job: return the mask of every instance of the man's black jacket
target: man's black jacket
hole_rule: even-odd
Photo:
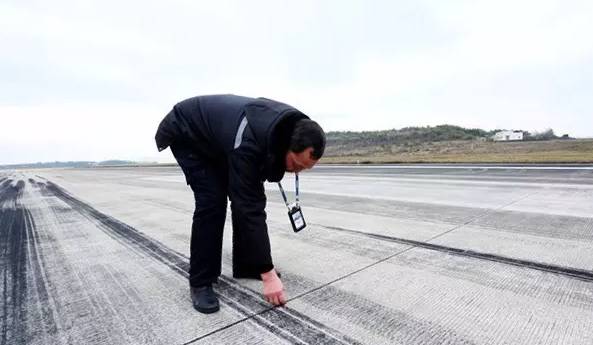
[[[210,95],[190,98],[175,105],[172,110],[161,122],[155,137],[158,150],[162,151],[173,144],[189,148],[205,160],[224,161],[228,167],[229,185],[228,194],[241,226],[241,237],[245,242],[245,247],[251,249],[246,264],[261,273],[273,268],[266,222],[264,181],[276,182],[282,179],[285,169],[285,155],[288,148],[287,144],[295,122],[308,117],[293,107],[283,103],[263,98],[251,98],[232,95]]]

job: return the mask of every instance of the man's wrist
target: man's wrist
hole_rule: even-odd
[[[261,274],[262,281],[269,281],[275,278],[277,278],[277,275],[275,269],[271,269],[270,271],[262,273]]]

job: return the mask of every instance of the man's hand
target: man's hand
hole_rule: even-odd
[[[261,274],[263,285],[263,293],[266,300],[270,303],[274,305],[284,305],[286,302],[285,293],[284,295],[283,285],[280,279],[277,275],[275,269],[273,269],[268,272]]]

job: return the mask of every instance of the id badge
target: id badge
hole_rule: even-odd
[[[301,210],[300,206],[293,206],[292,208],[288,213],[294,232],[298,232],[305,228],[306,227],[306,223]]]

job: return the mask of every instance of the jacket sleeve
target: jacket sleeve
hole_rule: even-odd
[[[238,223],[238,229],[234,229],[242,247],[246,254],[242,259],[243,264],[259,274],[270,271],[273,267],[270,244],[267,228],[265,207],[266,203],[266,198],[263,181],[261,174],[261,156],[255,147],[244,142],[240,147],[232,151],[229,156],[229,194],[232,212]]]

